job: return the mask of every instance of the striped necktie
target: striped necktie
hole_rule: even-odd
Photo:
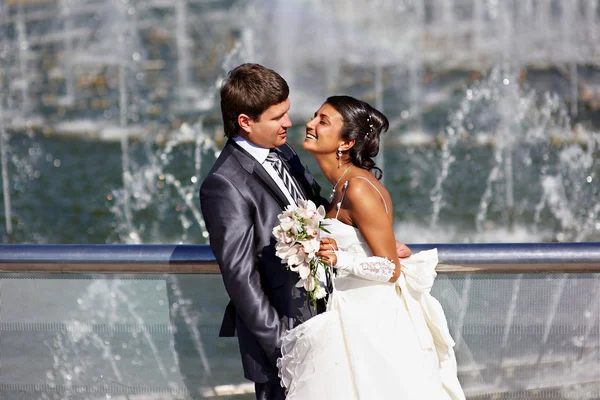
[[[283,182],[289,193],[294,201],[298,206],[298,201],[305,198],[287,169],[284,165],[283,162],[279,156],[274,150],[270,150],[269,154],[266,160],[271,163],[271,164]]]

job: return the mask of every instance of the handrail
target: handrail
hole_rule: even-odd
[[[11,273],[29,273],[33,272],[52,273],[133,274],[179,273],[212,274],[219,273],[219,269],[209,245],[48,245],[6,244],[0,246],[0,272]],[[600,242],[580,242],[576,243],[508,243],[486,244],[419,244],[409,245],[415,253],[422,250],[437,248],[439,257],[438,272],[451,274],[474,273],[600,273]]]

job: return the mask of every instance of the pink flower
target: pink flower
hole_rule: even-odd
[[[306,232],[310,237],[315,238],[319,235],[319,231],[318,230],[310,226],[306,228]]]
[[[301,244],[297,244],[292,246],[286,256],[288,266],[301,265],[299,264],[305,263],[306,253],[303,248]]]
[[[291,271],[298,273],[300,278],[296,286],[305,288],[312,299],[323,298],[327,293],[324,287],[324,277],[326,267],[317,258],[315,254],[320,248],[320,238],[321,224],[325,217],[325,210],[323,206],[318,207],[311,201],[300,201],[298,207],[290,205],[278,216],[279,224],[273,228],[272,233],[276,240],[275,253]],[[316,266],[316,277],[314,271]]]

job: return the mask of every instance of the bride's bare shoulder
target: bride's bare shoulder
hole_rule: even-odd
[[[389,193],[374,176],[355,175],[349,178],[347,182],[346,197],[351,206],[366,209],[378,208],[382,206],[382,202],[386,203],[390,201]],[[384,208],[388,208],[386,204]]]

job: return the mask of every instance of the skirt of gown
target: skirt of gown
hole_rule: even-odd
[[[456,362],[451,346],[444,361],[439,358],[430,329],[416,329],[415,314],[410,312],[403,292],[412,291],[397,284],[372,282],[348,275],[336,278],[334,292],[330,297],[326,312],[311,319],[286,333],[282,345],[282,356],[278,361],[280,378],[287,391],[287,400],[325,399],[330,400],[346,400],[351,399],[372,400],[401,399],[456,400],[465,399],[456,375]]]

